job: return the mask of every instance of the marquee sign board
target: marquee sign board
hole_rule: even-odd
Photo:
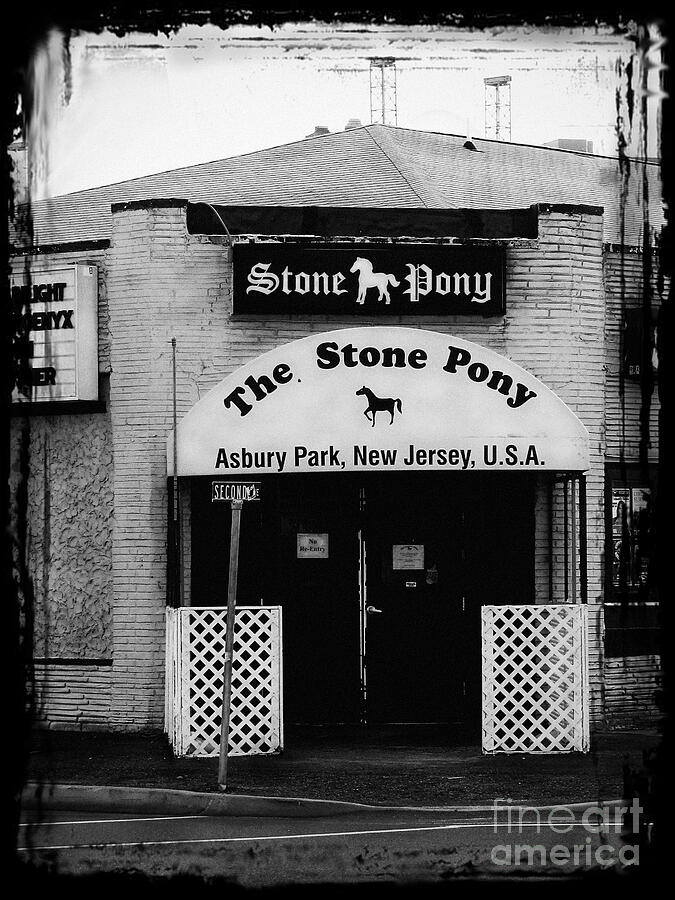
[[[227,478],[280,473],[363,471],[585,471],[589,465],[589,435],[583,424],[558,396],[525,369],[489,349],[448,334],[398,326],[366,326],[315,334],[270,350],[232,373],[205,395],[179,423],[176,438],[178,475],[213,475]],[[173,436],[168,435],[168,473],[173,474]]]
[[[404,244],[386,246],[365,244],[351,245],[303,245],[265,242],[233,245],[233,310],[235,314],[296,315],[440,315],[502,316],[505,311],[505,250],[503,246],[483,246]]]
[[[98,293],[97,266],[76,264],[33,273],[30,279],[13,276],[10,281],[10,296],[14,327],[14,355],[16,366],[22,361],[26,364],[27,396],[14,384],[12,403],[98,400]]]

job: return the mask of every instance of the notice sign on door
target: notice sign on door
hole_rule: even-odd
[[[329,534],[298,534],[297,536],[297,558],[302,559],[313,558],[320,559],[329,557]]]
[[[393,570],[418,570],[424,568],[424,545],[410,544],[393,545]]]

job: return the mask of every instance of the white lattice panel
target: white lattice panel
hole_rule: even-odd
[[[177,735],[175,705],[178,695],[179,678],[178,673],[178,637],[180,621],[176,610],[167,607],[166,626],[165,686],[165,730],[172,745],[175,746],[178,739]]]
[[[482,744],[484,752],[509,752],[544,753],[588,750],[586,634],[587,630],[587,607],[580,605],[525,605],[519,606],[486,606],[482,608],[482,659],[483,677]]]
[[[169,659],[170,646],[167,640],[167,692],[173,691],[172,699],[167,696],[167,729],[177,756],[217,756],[219,752],[223,672],[227,612],[222,608],[185,607],[167,610],[167,638],[172,634],[173,664]],[[277,607],[237,607],[233,657],[232,703],[228,749],[229,756],[275,753],[283,746],[281,650],[281,609]]]

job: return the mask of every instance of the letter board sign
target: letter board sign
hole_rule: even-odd
[[[249,243],[234,245],[233,313],[240,314],[354,315],[446,315],[499,316],[505,313],[505,294],[504,285],[505,249],[501,246],[399,244],[385,247],[367,244],[306,246],[281,243]]]
[[[98,400],[98,352],[97,267],[93,265],[74,264],[31,273],[30,278],[13,276],[10,281],[10,299],[13,318],[13,345],[15,370],[15,384],[12,396],[12,403],[88,400]],[[21,383],[27,393],[19,389]]]

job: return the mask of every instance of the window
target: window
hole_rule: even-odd
[[[612,582],[613,594],[638,594],[644,597],[649,592],[649,570],[651,535],[652,505],[651,489],[645,486],[629,487],[617,486],[613,484],[611,490],[612,518]]]
[[[605,602],[605,653],[609,657],[659,654],[660,640],[658,606],[651,562],[654,515],[655,483],[655,472],[649,472],[646,477],[639,467],[628,464],[624,466],[608,466],[606,474],[607,506],[607,560]]]

